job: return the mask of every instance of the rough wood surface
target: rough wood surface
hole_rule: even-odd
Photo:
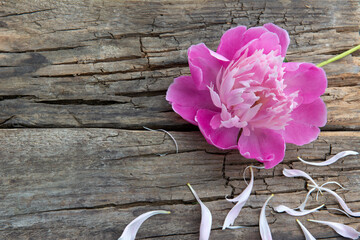
[[[306,181],[300,178],[288,179],[281,175],[282,167],[292,167],[307,170],[320,184],[329,180],[341,182],[348,190],[337,190],[353,210],[360,211],[360,180],[359,156],[348,157],[328,167],[320,168],[305,166],[295,159],[299,156],[313,160],[323,160],[343,150],[360,150],[360,54],[356,53],[325,67],[329,82],[329,87],[323,97],[328,107],[328,123],[316,142],[300,147],[288,145],[284,162],[272,170],[256,170],[253,194],[235,223],[249,228],[221,231],[223,219],[232,205],[224,200],[225,195],[239,194],[246,186],[241,177],[245,167],[254,161],[244,159],[235,151],[228,152],[220,151],[207,144],[198,131],[175,114],[164,98],[166,90],[175,77],[189,73],[186,52],[190,45],[203,42],[215,50],[222,33],[235,25],[257,26],[272,21],[290,32],[291,43],[287,57],[288,61],[304,61],[318,63],[360,43],[359,35],[360,9],[358,0],[306,0],[214,1],[194,0],[144,1],[86,0],[59,1],[51,0],[9,0],[0,2],[0,239],[117,239],[126,225],[134,218],[144,212],[156,209],[172,210],[172,215],[154,217],[145,222],[138,235],[138,239],[197,239],[200,219],[200,210],[185,184],[189,181],[212,212],[214,218],[211,239],[260,239],[257,224],[261,206],[270,193],[276,193],[269,205],[267,213],[274,239],[304,239],[294,217],[272,213],[271,208],[281,203],[295,208],[307,194]],[[359,219],[345,217],[334,211],[324,209],[310,217],[348,223],[360,231]],[[306,217],[300,219],[318,239],[341,239],[330,229],[306,222]],[[143,126],[170,130],[179,144],[180,153],[176,155],[173,141],[165,133],[144,131]],[[326,194],[319,199],[330,207],[338,207],[333,198]],[[170,153],[160,158],[158,153]],[[313,207],[321,204],[311,201]]]

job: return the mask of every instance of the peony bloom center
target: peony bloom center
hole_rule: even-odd
[[[252,55],[248,56],[248,52],[246,48],[245,50],[239,50],[237,54],[240,57],[235,57],[226,67],[222,67],[216,79],[216,85],[212,84],[208,86],[213,104],[217,107],[221,109],[221,114],[213,117],[211,121],[211,125],[214,130],[220,127],[230,128],[234,127],[243,129],[242,135],[249,136],[251,130],[255,128],[266,128],[276,130],[284,130],[287,124],[291,119],[291,112],[299,104],[295,101],[298,96],[298,91],[286,96],[284,92],[285,86],[283,76],[284,76],[283,57],[275,51],[265,54],[263,49],[255,51]]]

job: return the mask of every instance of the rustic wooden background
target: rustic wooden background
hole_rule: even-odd
[[[355,53],[335,63],[325,66],[329,81],[328,88],[323,98],[328,108],[328,122],[317,141],[302,147],[288,145],[284,162],[272,170],[256,170],[254,191],[236,223],[249,228],[221,231],[221,225],[232,204],[225,201],[223,196],[240,193],[245,186],[242,177],[243,168],[255,161],[242,159],[236,151],[219,151],[207,144],[197,129],[178,117],[165,100],[166,89],[176,76],[189,74],[186,51],[190,45],[203,42],[215,50],[223,31],[238,25],[258,26],[271,21],[288,30],[291,40],[287,60],[318,63],[360,43],[359,36],[360,8],[358,0],[256,0],[225,1],[187,0],[150,1],[121,0],[2,0],[0,6],[0,239],[117,239],[126,225],[137,216],[147,211],[158,209],[171,210],[172,214],[153,217],[144,223],[138,234],[138,239],[197,239],[200,221],[200,209],[185,184],[190,182],[213,214],[213,229],[210,239],[260,239],[257,223],[262,204],[271,193],[275,194],[269,205],[267,213],[274,239],[305,239],[293,216],[272,213],[271,207],[282,203],[294,208],[302,201],[307,191],[305,179],[287,179],[280,174],[283,167],[292,167],[308,171],[320,183],[330,180],[340,181],[348,190],[337,190],[353,210],[360,211],[360,177],[359,156],[348,157],[328,167],[319,168],[302,165],[295,158],[323,160],[343,150],[360,150],[360,52]],[[348,223],[360,230],[360,219],[344,217],[336,212],[324,210],[300,219],[318,239],[340,239],[332,229],[306,222],[306,217]],[[176,154],[173,142],[165,133],[145,131],[142,126],[168,129],[178,141],[180,153]],[[333,198],[326,194],[319,201],[328,203],[327,207],[338,207]],[[161,158],[157,153],[170,153]],[[321,205],[313,201],[309,207]]]

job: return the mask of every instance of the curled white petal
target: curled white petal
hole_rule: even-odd
[[[254,177],[252,168],[250,166],[251,178],[250,182],[248,185],[242,193],[237,197],[233,199],[226,199],[229,201],[233,202],[237,202],[235,206],[230,210],[225,219],[222,229],[229,228],[230,225],[233,225],[235,220],[239,214],[243,206],[244,206],[250,195],[253,187],[254,181]]]
[[[338,194],[331,190],[327,188],[321,187],[319,189],[327,192],[334,196],[340,205],[344,210],[346,213],[352,216],[356,217],[360,217],[360,212],[354,212],[347,206],[345,202]],[[313,185],[312,187],[314,187]]]
[[[201,215],[202,213],[200,228],[200,235],[199,240],[208,240],[210,235],[212,222],[212,216],[210,211],[200,199],[195,191],[191,186],[189,183],[187,184],[192,193],[200,205],[201,207]]]
[[[306,204],[311,193],[316,190],[316,188],[312,188],[307,194],[303,203],[298,207],[300,209],[298,210],[304,211]]]
[[[168,211],[160,210],[157,210],[153,211],[147,212],[141,215],[136,218],[131,222],[127,225],[122,234],[118,240],[134,240],[137,233],[139,229],[143,222],[152,216],[159,214],[170,214],[170,212]]]
[[[358,239],[360,236],[360,232],[357,231],[351,227],[340,223],[324,221],[314,220],[308,219],[308,221],[314,222],[326,225],[332,228],[340,235],[346,238],[354,239]]]
[[[270,229],[267,221],[265,211],[266,213],[266,207],[271,198],[275,195],[273,193],[266,201],[263,206],[261,210],[259,221],[259,226],[261,238],[263,240],[272,240],[272,237]]]
[[[286,206],[282,205],[277,206],[273,209],[277,212],[282,213],[280,212],[285,212],[290,215],[293,216],[303,216],[317,211],[325,205],[324,203],[323,205],[319,206],[319,207],[308,210],[305,210],[297,211]]]
[[[287,177],[303,177],[309,180],[318,188],[319,188],[318,184],[306,173],[304,171],[295,169],[283,169],[283,175]]]
[[[175,145],[176,149],[176,153],[179,153],[179,150],[177,142],[175,138],[167,131],[163,129],[151,129],[147,127],[143,126],[143,128],[149,131],[158,131],[163,132],[169,136],[173,141]],[[168,154],[166,153],[164,154],[157,154],[160,156],[164,156]]]
[[[316,166],[326,166],[334,163],[339,160],[339,159],[349,155],[357,155],[360,153],[353,151],[343,151],[339,153],[327,160],[322,162],[310,162],[306,161],[299,157],[297,158],[301,161],[306,164]]]
[[[304,234],[305,238],[305,240],[316,240],[316,238],[312,236],[312,235],[305,227],[297,218],[296,220],[297,222],[300,226]]]

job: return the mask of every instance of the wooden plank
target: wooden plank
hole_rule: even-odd
[[[256,26],[269,22],[273,22],[289,31],[291,42],[287,58],[291,61],[304,61],[317,63],[329,58],[359,43],[359,8],[357,0],[346,1],[336,0],[310,1],[306,0],[278,1],[209,1],[205,4],[201,1],[88,1],[28,1],[22,0],[2,2],[0,16],[0,100],[0,124],[1,128],[14,127],[109,127],[133,129],[140,129],[143,125],[171,129],[194,129],[172,112],[170,107],[164,98],[166,90],[175,77],[189,73],[186,52],[190,45],[203,42],[215,50],[224,31],[237,25]],[[329,80],[329,88],[324,98],[329,107],[329,123],[324,129],[343,130],[359,130],[359,55],[354,54],[344,59],[325,67]],[[343,93],[352,93],[353,98],[349,99]]]
[[[139,233],[139,238],[145,237],[153,239],[193,239],[197,237],[200,218],[199,206],[191,204],[195,201],[185,183],[190,182],[213,213],[214,219],[212,238],[246,238],[258,239],[257,221],[261,206],[270,193],[275,193],[275,198],[271,200],[270,207],[280,204],[296,207],[306,195],[306,181],[301,178],[286,178],[280,173],[284,166],[306,170],[319,184],[328,181],[339,181],[349,191],[338,191],[355,211],[360,209],[358,156],[350,156],[328,167],[320,168],[306,166],[295,159],[298,155],[311,160],[323,160],[345,149],[360,149],[360,132],[322,132],[318,140],[311,144],[299,147],[289,144],[284,162],[274,169],[266,170],[255,170],[255,184],[252,194],[236,224],[248,226],[246,229],[221,231],[220,226],[232,204],[224,200],[224,195],[239,194],[246,185],[241,179],[244,168],[250,164],[258,164],[254,161],[242,158],[236,151],[221,151],[207,144],[199,132],[171,132],[179,146],[179,153],[175,155],[175,146],[169,136],[161,132],[137,131],[110,129],[1,129],[0,134],[1,183],[0,188],[0,239],[56,238],[99,239],[115,239],[120,235],[123,228],[136,216],[146,211],[157,209],[171,210],[174,214],[167,216],[157,216],[148,221]],[[295,219],[284,214],[274,214],[268,209],[268,218],[275,239],[303,239],[302,233],[296,224]],[[330,219],[358,225],[356,218],[349,219],[332,211],[330,215],[323,210],[313,216],[320,219]],[[317,237],[338,239],[332,231],[313,224],[305,223],[306,217],[301,219]],[[320,202],[311,201],[309,207],[314,207],[325,201],[331,207],[338,207],[333,198],[326,194],[320,198]],[[155,154],[170,153],[162,157]]]

